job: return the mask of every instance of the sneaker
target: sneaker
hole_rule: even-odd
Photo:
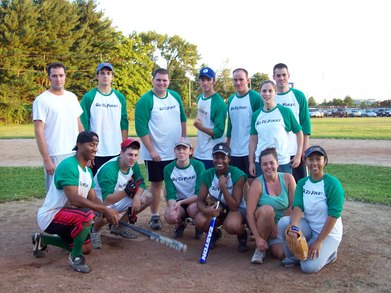
[[[133,239],[138,238],[138,234],[135,234],[130,228],[122,226],[112,226],[111,228],[111,232],[112,234],[120,236],[126,239]]]
[[[262,264],[264,259],[266,256],[265,252],[261,251],[260,250],[256,248],[251,260],[251,263],[256,264]]]
[[[197,228],[195,228],[195,233],[194,238],[198,240],[201,239],[201,238],[203,234],[204,233]]]
[[[175,234],[174,238],[182,238],[184,233],[184,231],[186,227],[186,223],[182,223],[182,224],[177,225],[175,230]]]
[[[84,273],[88,273],[92,270],[91,269],[85,262],[85,259],[83,255],[75,257],[72,257],[70,252],[69,257],[69,262],[70,266],[75,270],[73,271]]]
[[[286,258],[284,259],[280,262],[281,266],[287,267],[291,267],[297,265],[301,264],[300,263],[300,261],[298,259],[294,258]]]
[[[90,234],[90,239],[92,244],[92,248],[96,249],[100,249],[102,248],[101,233],[97,232],[93,233],[92,231]]]
[[[222,238],[222,233],[220,229],[218,227],[214,232],[211,239],[209,247],[210,250],[211,248],[211,250],[215,248],[217,240]]]
[[[249,248],[247,244],[247,233],[245,230],[245,235],[241,236],[237,236],[237,237],[239,244],[237,248],[238,251],[242,253],[246,252],[250,249]]]
[[[41,258],[45,256],[45,252],[47,249],[47,245],[43,244],[43,234],[41,233],[34,233],[32,236],[33,252],[33,256],[35,256],[37,258]]]
[[[149,226],[154,230],[160,230],[161,228],[160,221],[161,223],[160,216],[158,215],[152,215],[149,222]]]

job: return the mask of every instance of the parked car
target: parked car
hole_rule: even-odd
[[[377,115],[375,111],[371,109],[367,110],[366,110],[362,112],[362,117],[377,117]]]
[[[347,116],[350,117],[361,117],[362,115],[361,111],[358,109],[349,109],[347,113]]]
[[[376,113],[378,117],[390,117],[391,115],[391,110],[386,108],[381,108],[377,109]]]
[[[324,117],[332,117],[333,112],[332,109],[327,109],[323,111]]]
[[[309,108],[310,117],[317,118],[322,118],[324,116],[323,113],[320,109],[314,108]]]
[[[338,109],[333,109],[332,117],[347,117],[347,113],[346,109],[342,108],[336,108]]]

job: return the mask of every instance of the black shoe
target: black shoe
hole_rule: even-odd
[[[32,236],[33,251],[33,255],[37,258],[41,258],[45,256],[45,252],[47,249],[47,245],[43,243],[43,234],[39,233],[34,233]]]
[[[247,244],[247,233],[245,230],[245,234],[241,236],[237,236],[239,244],[237,248],[238,251],[242,253],[246,252],[250,249],[249,248]]]
[[[184,233],[184,231],[186,227],[186,223],[184,223],[177,225],[177,226],[175,230],[175,234],[174,238],[179,239],[177,238],[182,238]]]
[[[204,233],[197,228],[195,228],[195,234],[194,238],[198,240],[201,239],[201,238],[203,234]]]
[[[220,228],[216,229],[213,233],[209,247],[210,250],[211,248],[211,250],[215,248],[217,240],[222,238],[222,233],[220,229],[218,229]]]

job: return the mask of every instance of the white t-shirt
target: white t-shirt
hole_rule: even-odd
[[[48,91],[46,91],[38,96],[33,103],[33,121],[40,120],[44,123],[44,135],[49,155],[52,156],[62,155],[72,153],[72,150],[76,143],[77,137],[79,132],[77,119],[83,112],[80,106],[76,95],[66,90],[63,95],[56,95]]]

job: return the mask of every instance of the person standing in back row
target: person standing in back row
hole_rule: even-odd
[[[140,98],[136,104],[135,115],[135,129],[142,142],[141,157],[146,164],[148,179],[151,183],[150,188],[153,198],[151,206],[151,218],[149,224],[152,229],[157,230],[161,229],[159,210],[160,200],[164,176],[163,168],[175,159],[174,148],[175,144],[182,137],[186,137],[186,116],[181,98],[177,92],[167,89],[170,83],[168,70],[161,68],[154,71],[152,80],[153,88],[142,96]]]
[[[289,83],[290,74],[287,65],[278,62],[273,69],[273,78],[276,83],[277,91],[275,98],[276,103],[288,108],[291,109],[297,121],[302,128],[304,137],[303,142],[302,153],[304,153],[309,146],[309,137],[311,134],[311,124],[307,101],[304,93],[296,89],[289,87]],[[296,167],[292,168],[292,174],[297,182],[298,180],[307,176],[307,170],[304,161],[303,155],[301,157],[300,165]],[[289,134],[291,161],[296,154],[297,150],[296,136],[292,131]]]
[[[85,94],[80,103],[84,111],[81,117],[84,129],[96,132],[100,138],[100,142],[97,154],[91,168],[94,176],[100,167],[109,160],[119,155],[120,151],[120,145],[122,141],[128,138],[128,118],[126,106],[126,99],[123,94],[116,90],[112,89],[111,85],[114,77],[114,70],[112,64],[108,63],[102,63],[97,66],[96,73],[96,77],[98,81],[98,86]]]
[[[194,126],[198,129],[197,139],[197,143],[194,154],[195,158],[204,163],[206,169],[213,167],[212,152],[213,147],[219,143],[224,142],[225,121],[226,119],[227,107],[222,97],[214,91],[214,85],[216,82],[215,77],[215,73],[210,67],[205,67],[200,70],[199,77],[199,82],[203,93],[198,97],[197,108],[197,117],[194,122]]]
[[[80,120],[80,116],[83,111],[79,104],[76,95],[64,89],[66,78],[66,68],[62,63],[56,62],[48,65],[47,69],[48,77],[51,85],[49,89],[37,97],[33,103],[33,116],[35,135],[39,151],[42,157],[45,171],[45,177],[46,193],[49,189],[50,185],[53,180],[53,175],[58,164],[64,159],[73,155],[72,149],[77,138],[78,133],[83,130],[83,126]]]
[[[251,122],[252,114],[263,106],[260,94],[248,87],[249,84],[248,71],[242,68],[238,68],[233,71],[233,82],[237,92],[230,97],[228,101],[228,116],[227,139],[227,143],[231,149],[231,156],[230,165],[237,167],[247,174],[248,178],[252,177],[249,172],[249,163],[248,159]]]

